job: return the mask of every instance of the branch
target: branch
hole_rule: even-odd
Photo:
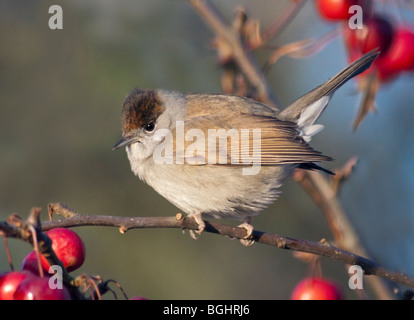
[[[401,272],[395,272],[388,270],[377,263],[358,255],[328,244],[296,239],[279,235],[262,232],[254,229],[251,239],[258,243],[264,244],[287,250],[301,251],[331,258],[349,265],[359,265],[364,271],[366,275],[375,275],[414,288],[414,279]],[[143,228],[176,228],[194,230],[198,230],[198,224],[192,217],[185,217],[180,213],[173,217],[127,217],[96,215],[83,215],[73,211],[73,214],[68,218],[42,222],[42,229],[47,230],[58,227],[100,226],[117,227],[121,233],[125,233],[127,230]],[[243,239],[246,235],[246,229],[209,221],[205,221],[206,225],[205,232],[213,233],[232,238]],[[57,203],[49,205],[50,213],[64,214],[72,210],[61,204]]]
[[[232,54],[236,62],[251,84],[256,89],[259,100],[278,110],[277,106],[278,102],[276,96],[266,80],[264,75],[253,56],[244,43],[238,31],[231,27],[224,19],[212,4],[206,0],[190,0],[190,2],[200,15],[216,34],[220,38],[224,39],[232,50]]]
[[[301,0],[291,0],[287,6],[284,10],[274,22],[263,32],[261,36],[263,43],[267,42],[278,34],[292,21],[294,17],[300,10],[305,3],[305,1]]]

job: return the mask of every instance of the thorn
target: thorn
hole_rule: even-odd
[[[335,194],[335,195],[339,193],[340,188],[345,181],[350,177],[354,170],[358,161],[358,157],[355,156],[348,160],[348,161],[343,167],[338,170],[335,171],[335,176],[332,177],[332,189]]]

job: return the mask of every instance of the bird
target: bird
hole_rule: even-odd
[[[335,92],[347,81],[368,69],[379,54],[379,50],[373,50],[352,63],[327,81],[299,98],[282,111],[250,98],[227,94],[184,93],[159,89],[147,89],[135,88],[126,97],[122,105],[121,118],[122,138],[113,146],[113,150],[125,147],[132,172],[170,202],[197,222],[199,228],[195,231],[199,236],[205,228],[204,219],[228,218],[241,221],[240,227],[246,228],[245,246],[253,232],[252,219],[280,196],[282,184],[293,175],[295,169],[314,170],[334,174],[316,163],[334,160],[312,148],[309,143],[313,135],[323,129],[323,125],[315,123],[325,109]],[[196,239],[196,235],[190,231],[191,236]]]

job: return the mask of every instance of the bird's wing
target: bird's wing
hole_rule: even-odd
[[[265,165],[296,164],[331,160],[331,158],[323,155],[309,146],[300,135],[295,123],[287,121],[282,121],[270,116],[241,114],[230,119],[224,119],[218,115],[209,115],[188,119],[177,125],[173,133],[175,140],[173,151],[174,160],[179,163],[221,165],[247,165],[253,162]]]

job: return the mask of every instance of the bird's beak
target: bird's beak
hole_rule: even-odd
[[[115,150],[121,148],[121,147],[125,147],[132,144],[133,143],[140,142],[137,137],[133,137],[135,136],[131,137],[124,137],[119,140],[113,147],[112,150]]]

